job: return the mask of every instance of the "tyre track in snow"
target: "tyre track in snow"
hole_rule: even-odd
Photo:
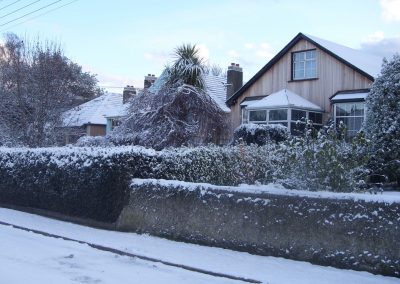
[[[0,221],[0,225],[12,227],[12,228],[25,231],[30,232],[44,236],[54,238],[61,239],[67,241],[75,242],[81,244],[87,245],[95,249],[116,254],[118,255],[131,257],[151,262],[159,263],[163,264],[167,266],[178,268],[197,273],[199,273],[211,276],[224,278],[249,283],[263,283],[260,281],[248,278],[240,277],[222,273],[215,272],[194,267],[170,262],[159,259],[136,254],[131,253],[120,250],[113,248],[95,244],[62,236],[54,234],[49,233],[42,231],[21,226],[16,225],[9,223]]]

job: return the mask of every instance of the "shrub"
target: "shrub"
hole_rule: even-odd
[[[31,149],[0,149],[0,202],[3,203],[49,210],[69,215],[107,222],[112,222],[116,220],[125,202],[130,177],[149,177],[154,153],[141,148],[134,148],[57,148]]]
[[[397,182],[400,187],[400,93],[400,55],[396,54],[390,62],[385,60],[382,68],[381,75],[377,77],[372,86],[371,91],[366,100],[367,116],[365,128],[366,128],[367,137],[371,140],[371,150],[372,158],[370,164],[370,168],[377,174],[385,174],[389,179],[389,181]]]
[[[248,145],[252,144],[256,144],[260,146],[267,144],[269,142],[273,142],[278,143],[284,141],[288,138],[289,134],[287,129],[288,128],[279,124],[253,124],[243,124],[234,130],[234,144],[238,144],[241,140]]]
[[[154,175],[158,178],[178,180],[192,182],[202,182],[220,185],[236,185],[242,183],[254,184],[258,182],[265,183],[272,180],[272,176],[268,176],[272,170],[270,164],[273,146],[269,146],[259,147],[255,145],[247,146],[243,145],[219,147],[212,145],[193,148],[168,149],[161,152],[159,156],[160,162],[155,169]]]
[[[362,135],[361,135],[351,142],[346,142],[343,135],[332,124],[319,131],[316,137],[312,136],[314,131],[311,127],[306,127],[306,132],[303,136],[293,137],[281,145],[275,154],[280,157],[279,164],[274,172],[276,182],[281,183],[290,188],[296,188],[308,190],[320,190],[348,192],[355,191],[365,187],[365,183],[369,172],[366,168],[368,158],[364,151],[366,142]]]

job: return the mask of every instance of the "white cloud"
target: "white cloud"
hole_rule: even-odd
[[[256,57],[266,60],[266,61],[272,58],[274,54],[273,49],[270,44],[266,42],[263,42],[257,45],[256,44],[255,53]]]
[[[246,49],[251,49],[255,48],[255,44],[253,43],[247,43],[244,45]]]
[[[228,52],[228,56],[234,59],[239,59],[241,57],[239,53],[235,50],[229,50]]]
[[[400,0],[380,0],[380,2],[382,10],[382,17],[387,21],[400,21]]]
[[[400,50],[400,36],[392,37],[391,38],[385,37],[384,32],[378,31],[366,37],[361,44],[361,49],[371,53],[382,57],[391,58],[394,54]]]
[[[144,53],[144,58],[148,60],[162,65],[166,63],[169,57],[168,53],[161,51],[149,51]]]
[[[206,61],[210,60],[209,59],[209,51],[208,47],[204,44],[198,44],[196,45],[199,50],[199,54],[201,58],[202,58]]]
[[[377,31],[367,36],[363,41],[365,43],[375,43],[381,41],[385,38],[384,32],[380,31]]]

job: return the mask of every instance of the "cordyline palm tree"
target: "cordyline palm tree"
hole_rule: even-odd
[[[171,85],[182,84],[188,84],[203,90],[205,87],[203,76],[205,69],[204,60],[200,57],[199,53],[199,49],[194,45],[188,44],[184,44],[178,47],[174,51],[174,55],[176,59],[171,67],[166,68],[168,76],[167,84]]]

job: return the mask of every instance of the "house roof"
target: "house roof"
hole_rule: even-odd
[[[337,93],[330,98],[331,101],[335,103],[340,102],[348,102],[365,101],[369,93],[369,90],[358,90],[356,91],[342,91]]]
[[[226,78],[221,76],[217,76],[209,74],[204,74],[203,77],[205,85],[205,91],[213,100],[220,108],[223,111],[228,113],[230,110],[226,103]],[[166,80],[166,74],[163,72],[150,88],[149,90],[154,92],[160,89]]]
[[[375,76],[379,74],[383,58],[358,50],[347,47],[313,36],[300,33],[287,44],[287,45],[260,70],[244,85],[229,98],[226,102],[228,106],[232,105],[238,97],[242,94],[256,81],[276,63],[293,47],[301,40],[306,40],[351,68],[373,81]]]
[[[321,111],[323,110],[318,106],[295,93],[291,91],[286,89],[281,89],[283,90],[278,91],[260,100],[249,103],[246,108],[250,110],[253,109],[262,109],[283,108],[297,108],[310,110]]]
[[[67,111],[63,115],[63,126],[69,127],[76,126],[81,126],[87,124],[91,124],[106,125],[106,117],[119,116],[125,111],[125,107],[123,104],[122,95],[115,93],[107,93],[103,95]]]
[[[225,100],[226,102],[226,78],[221,76],[216,76],[208,74],[203,76],[206,88],[206,92],[217,104],[224,112],[230,112],[230,108],[226,105]]]

